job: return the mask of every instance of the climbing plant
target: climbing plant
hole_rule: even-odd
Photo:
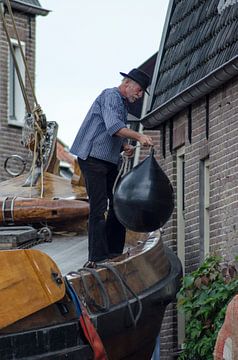
[[[215,256],[209,256],[197,270],[187,275],[183,279],[182,286],[177,296],[178,302],[178,309],[184,313],[186,322],[185,331],[185,338],[184,349],[178,358],[181,360],[213,360],[213,352],[217,335],[223,323],[227,306],[234,295],[238,293],[238,278],[235,262],[226,264],[221,257]]]

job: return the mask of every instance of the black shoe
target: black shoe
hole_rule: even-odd
[[[97,268],[97,264],[101,264],[105,263],[109,261],[109,259],[102,259],[104,260],[96,261],[88,261],[82,266],[85,268],[95,268],[93,269]]]
[[[96,268],[97,264],[96,266],[96,262],[92,261],[87,261],[83,266],[83,268]]]

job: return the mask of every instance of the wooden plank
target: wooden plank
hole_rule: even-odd
[[[30,250],[8,250],[0,252],[0,261],[1,265],[0,270],[0,329],[8,325],[56,302],[63,298],[65,294],[65,287],[62,276],[58,267],[50,257],[41,251],[32,249]]]

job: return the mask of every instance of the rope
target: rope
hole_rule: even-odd
[[[76,292],[73,287],[70,283],[66,276],[65,278],[64,276],[66,288],[72,300],[75,305],[77,314],[78,315],[80,324],[84,334],[92,349],[94,353],[94,360],[106,360],[108,359],[104,346],[98,333],[96,328],[90,318],[87,312],[85,306],[81,305],[80,300]]]
[[[142,303],[139,297],[129,286],[123,277],[119,272],[112,264],[105,263],[101,265],[98,265],[98,268],[105,268],[111,271],[119,282],[119,283],[124,294],[127,305],[131,319],[134,326],[135,328],[137,325],[137,323],[141,315],[142,311]],[[129,298],[128,299],[127,291],[131,293],[137,301],[139,306],[139,307],[138,311],[136,315],[134,315]]]
[[[43,161],[43,152],[42,143],[42,139],[41,137],[40,144],[40,158],[41,170],[40,168],[41,174],[40,178],[41,180],[41,192],[40,197],[43,198],[44,188],[44,176]]]
[[[111,264],[102,263],[104,264],[97,264],[97,268],[101,269],[105,268],[113,273],[116,279],[119,283],[125,298],[126,304],[128,308],[130,317],[132,321],[134,327],[136,327],[142,312],[142,303],[139,297],[129,286],[123,277],[115,267]],[[84,278],[84,275],[80,277],[82,281],[83,286],[88,302],[85,298],[87,305],[92,305],[96,308],[100,310],[105,312],[110,309],[110,303],[109,296],[103,283],[98,273],[95,269],[87,268],[82,268],[77,271],[68,273],[68,275],[74,276],[75,275],[80,275],[81,272],[87,271],[92,274],[99,286],[99,289],[103,292],[100,293],[102,297],[104,302],[104,306],[99,305],[101,304],[96,303],[94,299],[90,296],[88,287]],[[128,296],[127,292],[132,294],[136,300],[139,306],[138,312],[134,315],[131,304],[131,301]]]
[[[30,197],[32,197],[32,190],[33,180],[35,169],[36,160],[37,156],[36,155],[37,139],[37,134],[35,133],[34,149],[33,152],[33,158],[31,167],[30,172],[32,174],[30,188],[31,188],[30,191]]]
[[[112,193],[114,194],[118,183],[120,179],[120,178],[124,177],[131,169],[132,167],[132,163],[130,160],[135,156],[128,157],[123,151],[122,154],[122,163],[118,174],[114,183]],[[154,147],[152,146],[149,147],[150,153],[150,154],[154,155],[155,153]],[[140,147],[140,145],[138,145],[133,147],[135,151],[135,148]]]
[[[116,187],[120,179],[121,178],[123,177],[131,170],[132,166],[132,161],[130,160],[134,157],[134,153],[133,155],[129,157],[130,156],[125,155],[125,152],[122,152],[122,163],[119,170],[118,174],[114,183],[112,192],[114,195]],[[135,148],[140,147],[140,145],[138,145],[133,147],[135,151]]]
[[[85,298],[86,303],[94,307],[98,310],[105,312],[109,310],[110,308],[110,302],[108,294],[102,281],[98,273],[95,269],[87,268],[82,268],[75,271],[69,273],[67,274],[72,276],[79,275],[80,275],[80,273],[87,271],[94,277],[96,281],[99,286],[100,291],[101,290],[100,294],[102,298],[103,302],[103,306],[99,304],[90,296],[90,292],[86,281],[83,275],[79,277],[81,278],[83,287],[87,300]]]
[[[82,312],[81,309],[80,305],[79,300],[76,293],[75,294],[75,290],[74,290],[66,276],[64,278],[66,288],[72,300],[75,305],[78,318],[79,317],[80,317]]]

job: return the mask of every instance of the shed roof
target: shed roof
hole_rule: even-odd
[[[14,8],[24,12],[29,13],[36,15],[42,15],[44,16],[48,14],[49,12],[50,11],[43,8],[38,0],[11,0],[11,6]],[[6,3],[6,0],[4,0],[2,1]]]
[[[158,70],[154,74],[151,92],[152,94],[150,101],[150,112],[142,122],[146,127],[153,128],[200,97],[211,91],[238,73],[238,1],[229,0],[225,2],[222,0],[172,0],[170,3],[167,15],[167,22],[162,45],[158,56],[156,69]],[[216,77],[219,72],[219,78]]]

